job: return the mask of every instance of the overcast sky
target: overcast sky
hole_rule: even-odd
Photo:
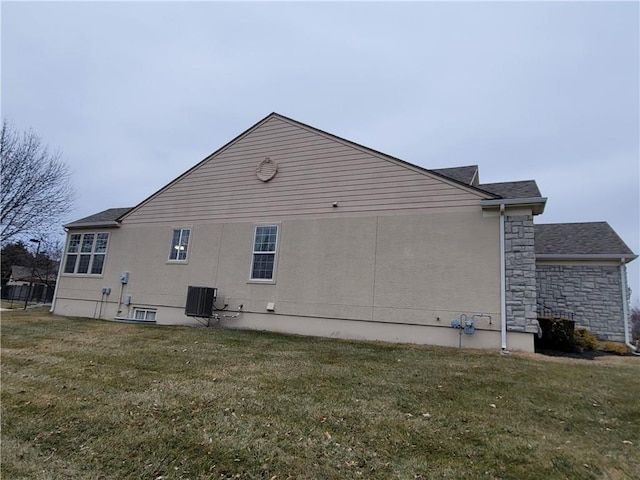
[[[640,253],[639,3],[635,2],[508,2],[341,3],[103,2],[35,3],[2,1],[2,115],[20,129],[33,128],[52,147],[60,149],[71,168],[78,199],[68,222],[108,208],[134,206],[272,111],[429,169],[479,164],[481,183],[534,179],[549,203],[537,223],[608,221],[635,253]],[[634,305],[640,305],[640,259],[628,267]]]

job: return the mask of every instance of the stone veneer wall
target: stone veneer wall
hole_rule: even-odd
[[[538,265],[536,271],[538,295],[538,302],[548,308],[564,311],[573,312],[576,326],[587,328],[601,339],[622,342],[624,338],[623,310],[620,266],[556,265]]]
[[[536,306],[536,272],[533,215],[505,216],[505,270],[506,292],[506,317],[508,330],[535,333],[538,328]]]

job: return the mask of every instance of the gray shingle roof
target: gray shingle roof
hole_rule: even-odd
[[[34,272],[33,267],[15,265],[11,265],[11,275],[10,280],[14,282],[25,281],[32,281],[35,283],[41,283],[42,281],[46,281],[56,283],[57,269],[53,269],[49,270],[41,268],[36,268]]]
[[[541,194],[535,181],[536,180],[528,180],[524,181],[507,182],[483,184],[478,185],[478,187],[489,192],[499,195],[504,198],[508,199],[523,198],[540,198]]]
[[[539,198],[542,196],[535,180],[531,180],[508,182],[480,184],[474,183],[477,182],[478,166],[476,165],[469,166],[435,169],[431,169],[431,171],[469,185],[473,184],[483,190],[506,199]]]
[[[79,219],[63,226],[66,228],[74,228],[98,226],[114,226],[118,224],[117,220],[129,211],[130,211],[132,207],[127,207],[125,208],[113,208]]]
[[[535,255],[608,255],[626,257],[636,257],[630,249],[611,227],[607,222],[588,222],[586,223],[573,223],[543,224],[535,225]]]
[[[435,169],[431,169],[431,171],[435,172],[466,184],[471,185],[473,181],[477,174],[478,169],[478,165],[471,165],[469,166],[455,167],[449,168]]]

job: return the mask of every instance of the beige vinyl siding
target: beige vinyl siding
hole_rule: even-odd
[[[213,223],[232,220],[238,221],[268,216],[282,217],[323,214],[339,215],[368,212],[392,212],[401,210],[467,208],[477,206],[483,195],[425,172],[337,139],[286,121],[276,116],[272,117],[196,167],[139,206],[123,220],[127,224],[136,224],[184,222],[204,222]],[[256,177],[256,168],[267,156],[278,165],[278,174],[266,184]],[[332,208],[333,201],[340,203],[338,208]]]

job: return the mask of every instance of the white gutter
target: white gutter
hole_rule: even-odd
[[[625,272],[625,263],[622,259],[620,267],[622,303],[623,309],[623,317],[624,329],[625,343],[632,351],[636,355],[640,355],[640,351],[639,353],[638,350],[631,342],[629,327],[627,293],[626,277]]]
[[[498,207],[502,208],[502,205],[517,206],[531,206],[534,215],[543,213],[547,201],[547,197],[529,197],[527,198],[519,198],[511,199],[507,198],[491,199],[484,199],[480,202],[483,207]]]
[[[68,231],[65,227],[66,235],[65,241],[61,257],[60,262],[58,266],[58,270],[55,288],[54,289],[54,294],[52,300],[52,304],[50,309],[50,313],[54,312],[55,305],[57,297],[57,293],[60,283],[60,278],[63,267],[63,262],[65,259],[65,254],[67,249],[68,235]]]
[[[64,228],[67,229],[71,228],[76,229],[99,228],[108,227],[120,227],[120,222],[114,221],[96,221],[98,222],[82,223],[74,223],[63,225]]]
[[[506,308],[506,271],[505,248],[505,206],[503,202],[500,206],[500,284],[501,306],[501,353],[507,353],[507,331]]]
[[[619,260],[626,263],[639,257],[633,254],[536,254],[536,259],[545,260]]]

